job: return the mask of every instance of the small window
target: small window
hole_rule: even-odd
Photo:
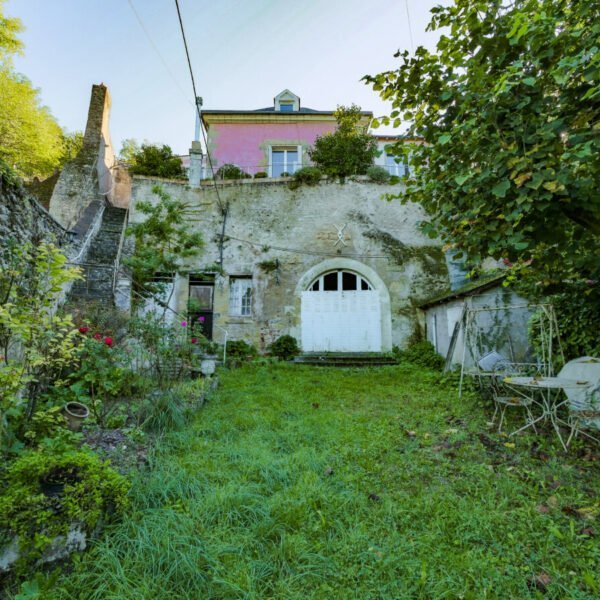
[[[292,174],[300,167],[301,160],[297,145],[290,147],[273,147],[271,150],[271,177],[278,177],[285,173]]]
[[[279,104],[280,111],[285,112],[293,112],[294,108],[294,104],[293,101],[280,101],[280,106]]]
[[[251,316],[252,306],[252,279],[249,277],[242,277],[238,278],[230,278],[230,287],[229,310],[230,315],[235,316]]]
[[[320,276],[308,287],[308,291],[322,292],[331,292],[338,291],[345,292],[372,291],[373,289],[369,282],[356,273],[350,271],[340,270],[326,273]]]
[[[343,291],[357,291],[357,278],[356,274],[349,272],[344,271],[342,275],[342,287]]]
[[[323,278],[323,291],[338,291],[338,272],[327,273]]]

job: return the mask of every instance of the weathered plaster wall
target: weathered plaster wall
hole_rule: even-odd
[[[365,182],[329,183],[290,190],[285,182],[219,183],[220,201],[228,206],[225,241],[223,251],[223,276],[217,276],[215,284],[215,323],[227,329],[232,339],[245,339],[263,349],[280,335],[290,333],[300,339],[300,281],[308,271],[326,271],[330,260],[349,259],[366,277],[372,269],[384,283],[389,295],[391,328],[390,342],[403,347],[418,326],[418,312],[416,305],[448,288],[448,273],[441,245],[420,234],[416,224],[425,216],[419,206],[382,201],[382,194],[402,191],[398,186],[380,186]],[[151,188],[158,183],[170,194],[183,200],[196,210],[189,223],[203,234],[207,246],[201,257],[185,267],[192,273],[201,273],[219,261],[219,240],[223,219],[213,187],[191,188],[180,183],[139,177],[134,177],[130,221],[137,222],[143,217],[135,210],[139,200],[152,200]],[[229,277],[252,276],[254,292],[252,317],[229,316]],[[178,311],[185,312],[187,300],[187,284],[180,284],[176,290]],[[258,263],[279,259],[280,267],[276,272],[265,273]],[[343,244],[339,242],[337,227],[343,227]],[[215,339],[220,340],[222,334],[215,328]]]
[[[428,308],[425,312],[427,338],[434,346],[437,352],[443,356],[447,356],[451,338],[456,324],[460,320],[465,305],[478,311],[472,314],[470,341],[465,349],[464,327],[459,330],[451,362],[454,366],[463,363],[463,349],[466,368],[472,367],[475,361],[489,351],[495,350],[513,362],[526,362],[531,359],[528,337],[528,322],[532,312],[527,306],[527,301],[500,284],[480,294],[456,299]]]
[[[104,198],[113,199],[113,180],[111,170],[115,164],[115,157],[109,131],[110,96],[107,87],[102,84],[92,86],[92,91],[83,146],[76,158],[65,166],[52,193],[49,206],[50,214],[66,228],[72,228],[92,201]]]
[[[267,171],[269,160],[269,146],[292,146],[299,145],[303,147],[303,165],[307,162],[306,150],[313,145],[317,136],[334,131],[336,127],[335,121],[330,121],[275,123],[216,123],[211,125],[209,131],[209,148],[215,169],[226,163],[234,163],[249,173],[253,174],[259,171]]]

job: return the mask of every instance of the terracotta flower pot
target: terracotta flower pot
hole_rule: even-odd
[[[64,408],[64,413],[67,420],[68,426],[71,431],[80,431],[83,422],[89,415],[89,410],[85,405],[78,402],[73,401],[67,403]]]

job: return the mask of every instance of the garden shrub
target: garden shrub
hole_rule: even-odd
[[[254,174],[254,179],[267,178],[268,176],[267,172],[263,171],[259,171]]]
[[[78,334],[70,315],[62,316],[54,311],[64,285],[79,278],[79,270],[66,266],[66,257],[56,245],[47,241],[36,244],[7,244],[0,257],[0,349],[0,452],[9,453],[17,452],[23,443],[23,435],[27,430],[29,420],[36,410],[39,399],[53,381],[63,376],[65,372],[77,358],[78,352],[77,338]]]
[[[389,183],[391,177],[388,171],[384,167],[376,165],[373,165],[367,169],[367,175],[372,182],[379,184],[384,184]]]
[[[227,343],[227,357],[232,358],[236,358],[242,360],[249,360],[257,356],[258,352],[256,348],[243,340],[232,340]]]
[[[437,370],[443,370],[445,363],[444,358],[437,353],[431,343],[427,341],[422,341],[411,345],[407,350],[401,350],[397,347],[394,347],[394,353],[401,362],[405,362],[432,369]]]
[[[228,180],[237,180],[241,179],[252,178],[252,176],[245,172],[239,167],[230,163],[228,163],[221,166],[217,171],[215,176],[217,179]]]
[[[4,539],[18,535],[21,555],[19,562],[24,566],[30,565],[40,557],[55,536],[66,534],[73,523],[81,524],[89,534],[105,516],[121,514],[128,505],[129,482],[90,451],[80,450],[69,450],[54,454],[47,451],[30,451],[23,454],[8,467],[2,477],[3,490],[0,496],[0,530]],[[64,482],[64,492],[58,496],[50,496],[43,493],[40,482],[46,476]]]
[[[320,169],[316,167],[309,167],[304,167],[296,171],[293,176],[294,178],[294,182],[299,185],[303,184],[310,185],[317,185],[321,180],[323,174]]]
[[[282,335],[268,347],[271,353],[283,360],[289,360],[297,356],[300,352],[297,341],[293,336],[287,335]]]
[[[158,391],[150,396],[144,403],[140,412],[140,419],[142,428],[146,431],[152,433],[162,434],[172,430],[179,430],[183,428],[187,421],[186,410],[182,396],[175,390],[170,391]]]

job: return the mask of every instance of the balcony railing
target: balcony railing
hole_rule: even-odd
[[[232,163],[217,163],[213,161],[212,168],[214,176],[211,174],[211,170],[209,164],[203,164],[202,175],[203,180],[214,179],[219,181],[226,180],[236,180],[270,178],[275,178],[291,176],[298,170],[303,167],[314,166],[310,161],[303,164],[298,163],[294,163],[285,167],[286,171],[281,165],[243,165]],[[403,177],[409,175],[409,168],[407,164],[402,163],[391,165],[375,165],[382,167],[392,176]]]

